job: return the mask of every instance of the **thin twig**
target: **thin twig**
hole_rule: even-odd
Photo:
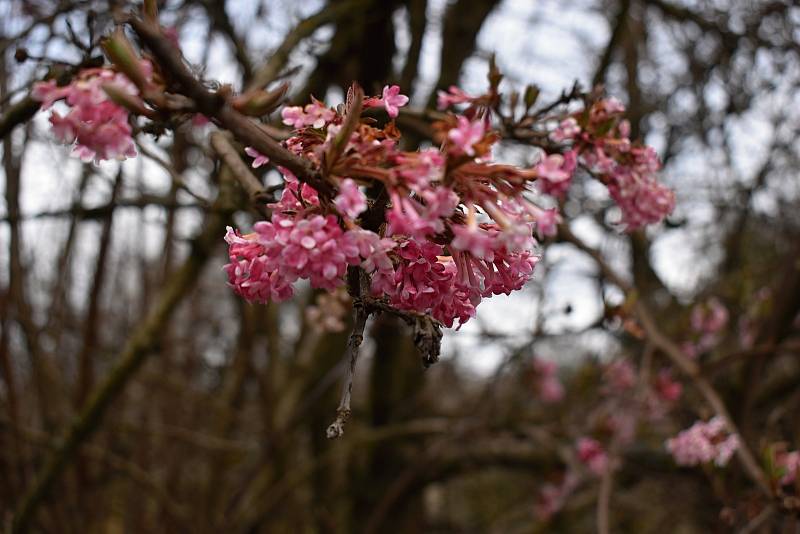
[[[157,154],[144,145],[142,142],[137,142],[140,153],[153,161],[163,168],[170,176],[176,186],[184,191],[201,203],[209,204],[208,199],[196,193],[189,187],[181,173],[171,164],[167,161],[163,159]]]
[[[610,500],[613,484],[613,466],[611,461],[602,474],[597,501],[597,528],[598,534],[609,534],[610,530],[609,522],[610,512]]]
[[[776,506],[772,504],[767,506],[742,529],[739,534],[753,534],[759,531],[773,516],[777,510]]]
[[[263,88],[278,78],[289,59],[291,53],[302,40],[310,36],[321,26],[335,22],[341,17],[354,11],[365,4],[365,0],[350,0],[325,6],[318,12],[301,21],[294,25],[292,30],[286,35],[282,43],[271,55],[265,64],[256,70],[251,82],[248,84],[247,91]]]
[[[213,132],[210,137],[210,144],[220,157],[231,170],[234,176],[249,196],[253,204],[264,216],[268,216],[269,214],[265,207],[268,202],[274,202],[274,198],[267,190],[256,176],[252,173],[248,167],[242,160],[238,152],[226,137],[225,135],[219,132]]]
[[[327,429],[326,434],[329,439],[334,439],[343,435],[344,431],[344,426],[348,419],[351,413],[351,400],[354,376],[359,350],[363,337],[365,327],[369,314],[362,302],[356,300],[353,307],[354,321],[353,330],[348,340],[345,357],[349,363],[342,388],[342,393],[335,420]]]

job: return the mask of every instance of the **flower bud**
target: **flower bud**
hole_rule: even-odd
[[[277,88],[271,91],[256,90],[247,92],[235,98],[232,105],[238,111],[249,116],[261,116],[269,114],[277,108],[283,99],[289,87],[288,82],[281,85]]]
[[[132,44],[127,38],[121,28],[117,28],[113,34],[102,41],[101,45],[106,55],[115,66],[122,72],[144,93],[149,85],[143,66],[141,59],[134,49]]]

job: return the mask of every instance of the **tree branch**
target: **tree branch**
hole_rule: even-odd
[[[199,112],[214,120],[220,125],[231,132],[238,140],[270,158],[274,164],[285,167],[303,181],[315,188],[321,195],[331,197],[335,194],[332,185],[324,180],[320,174],[308,161],[293,154],[268,136],[260,126],[231,107],[225,99],[225,89],[212,93],[195,76],[187,67],[180,53],[158,27],[135,17],[130,17],[128,22],[146,47],[151,51],[161,67],[181,88],[185,95],[193,100]]]
[[[255,89],[263,88],[278,78],[288,61],[291,53],[302,40],[310,36],[321,26],[335,22],[342,17],[365,4],[365,0],[351,0],[329,5],[325,5],[320,11],[297,23],[285,37],[282,43],[272,54],[265,64],[256,70],[245,92]]]
[[[326,434],[329,439],[336,439],[344,434],[344,426],[351,414],[351,400],[354,376],[358,355],[369,313],[365,306],[359,300],[355,300],[353,306],[354,324],[352,332],[348,340],[345,357],[349,362],[345,375],[340,402],[334,422],[328,427]]]
[[[266,189],[258,178],[251,172],[249,168],[242,160],[238,152],[224,135],[219,132],[213,132],[210,137],[210,141],[211,145],[226,165],[230,168],[233,175],[249,196],[254,206],[263,216],[268,217],[269,213],[265,205],[270,202],[274,202],[273,195]]]
[[[203,231],[194,241],[191,253],[181,268],[172,275],[167,283],[159,301],[129,339],[116,364],[104,381],[92,394],[79,415],[68,429],[62,442],[47,459],[32,486],[22,498],[13,519],[11,533],[29,532],[36,510],[44,502],[55,483],[74,458],[83,443],[89,439],[98,429],[106,412],[156,346],[163,326],[169,319],[181,301],[193,287],[212,251],[219,242],[232,210],[231,201],[225,187],[227,179],[224,175],[221,180],[223,185],[217,203],[224,211],[218,210],[212,214]]]

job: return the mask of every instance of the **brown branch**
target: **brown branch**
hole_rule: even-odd
[[[6,137],[15,127],[32,119],[41,106],[40,102],[33,100],[30,96],[26,96],[21,100],[12,105],[4,115],[0,119],[0,140]]]
[[[247,91],[263,88],[278,78],[288,61],[291,53],[302,40],[310,36],[320,27],[337,21],[343,16],[348,14],[365,4],[365,0],[350,0],[325,6],[318,12],[297,23],[285,37],[282,43],[272,54],[267,62],[255,71],[252,80],[247,87]]]
[[[93,355],[97,348],[97,334],[102,330],[99,323],[100,313],[100,298],[107,271],[107,260],[111,242],[113,219],[113,211],[109,211],[103,222],[102,227],[92,285],[88,297],[89,302],[85,319],[82,346],[81,350],[78,356],[78,379],[75,392],[75,405],[78,407],[82,406],[88,393],[94,385],[94,376]],[[112,189],[111,202],[115,201],[123,183],[122,167],[120,167]]]
[[[610,501],[613,485],[613,468],[610,461],[609,464],[604,471],[601,478],[597,501],[597,530],[598,534],[610,534],[609,520],[610,514]]]
[[[210,137],[210,144],[222,160],[231,170],[233,175],[249,196],[254,206],[263,216],[268,217],[269,213],[265,205],[266,204],[274,201],[273,195],[267,190],[256,176],[251,172],[249,168],[242,160],[238,152],[224,135],[219,132],[213,132]]]
[[[631,5],[631,0],[621,0],[619,8],[609,41],[599,61],[592,80],[592,88],[602,83],[605,77],[606,72],[610,66],[613,55],[622,37],[623,37],[629,10]]]
[[[427,22],[427,0],[409,0],[407,7],[409,16],[409,24],[411,36],[411,40],[400,78],[400,86],[407,91],[411,88],[417,78],[420,58]]]
[[[475,50],[479,31],[490,14],[499,3],[499,0],[459,0],[449,4],[443,18],[442,37],[442,43],[440,55],[440,73],[434,89],[429,98],[428,107],[435,108],[437,95],[436,90],[445,89],[458,83],[463,64]]]
[[[354,376],[360,346],[363,340],[364,330],[370,313],[361,302],[356,300],[353,307],[354,323],[352,332],[348,340],[345,357],[349,364],[346,370],[341,397],[334,422],[328,427],[326,434],[329,439],[334,439],[342,436],[344,432],[344,426],[351,414],[351,400]]]
[[[131,481],[146,490],[142,493],[164,507],[173,519],[181,521],[184,525],[188,525],[190,516],[182,505],[174,500],[167,490],[149,473],[130,460],[120,456],[104,448],[88,444],[84,446],[83,451],[89,459],[103,463],[113,470],[124,475]],[[36,430],[22,427],[10,420],[0,419],[0,430],[7,426],[13,434],[35,445],[51,448],[54,441],[53,436]]]
[[[78,205],[63,209],[41,212],[28,215],[23,215],[18,213],[10,214],[5,217],[0,218],[0,222],[14,223],[31,220],[51,218],[72,217],[82,220],[104,219],[109,213],[118,208],[145,208],[151,206],[157,206],[172,209],[197,209],[209,211],[215,211],[215,207],[202,203],[179,203],[166,197],[145,194],[139,198],[118,200],[99,206],[86,208]]]
[[[235,110],[226,101],[224,91],[211,93],[187,67],[180,53],[164,35],[159,28],[138,18],[132,17],[128,21],[143,43],[153,54],[161,67],[180,87],[185,95],[193,100],[199,112],[215,120],[218,124],[232,133],[236,139],[270,158],[273,164],[285,167],[301,180],[315,188],[322,196],[333,197],[334,190],[330,183],[326,182],[310,162],[293,154],[268,136],[258,124]]]

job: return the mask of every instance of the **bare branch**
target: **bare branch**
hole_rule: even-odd
[[[308,161],[293,154],[269,137],[258,124],[235,110],[226,101],[224,91],[212,93],[201,83],[187,67],[180,53],[156,26],[134,17],[129,19],[129,23],[142,41],[154,55],[163,69],[180,85],[186,95],[194,101],[199,112],[217,121],[220,125],[228,130],[240,141],[270,158],[274,164],[284,166],[300,179],[315,188],[321,195],[332,197],[334,190],[330,183],[326,182]]]
[[[354,320],[354,324],[352,332],[348,340],[345,357],[349,362],[345,375],[340,402],[337,410],[337,414],[333,423],[328,427],[326,434],[329,439],[334,439],[342,436],[344,432],[344,426],[351,414],[351,400],[354,376],[359,351],[359,347],[363,340],[364,331],[369,314],[369,312],[362,303],[356,300],[353,307]]]

